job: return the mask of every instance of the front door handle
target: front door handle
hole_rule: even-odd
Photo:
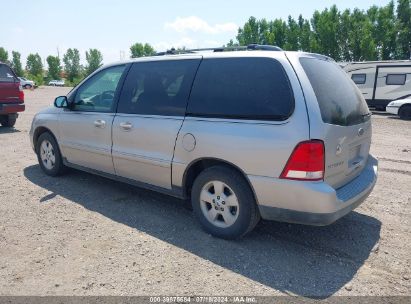
[[[106,122],[103,120],[99,119],[95,121],[94,120],[94,125],[99,128],[105,128]]]
[[[122,129],[126,131],[128,131],[132,129],[133,125],[129,122],[122,122],[119,124]]]

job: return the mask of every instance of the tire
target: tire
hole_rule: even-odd
[[[32,85],[28,84],[27,84],[23,87],[26,89],[31,89],[32,87]]]
[[[406,120],[411,120],[411,105],[410,105],[406,104],[408,105],[403,105],[399,110],[398,115],[399,115],[401,119]]]
[[[256,202],[253,193],[244,177],[234,170],[223,166],[216,166],[203,170],[195,180],[193,186],[191,194],[191,198],[193,210],[201,225],[204,230],[214,236],[226,239],[236,239],[242,237],[252,230],[260,220],[260,216]]]
[[[44,173],[50,176],[58,176],[62,174],[67,170],[63,163],[61,153],[59,149],[58,145],[54,137],[50,133],[46,132],[40,135],[37,141],[36,152],[40,166]]]
[[[1,125],[5,127],[14,127],[15,124],[17,119],[17,115],[5,115],[1,117],[0,120]]]

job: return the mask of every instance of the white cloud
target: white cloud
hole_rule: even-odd
[[[198,32],[202,32],[208,34],[217,34],[227,32],[236,32],[238,28],[236,24],[231,22],[212,25],[200,18],[196,16],[190,16],[188,17],[177,17],[174,22],[169,22],[165,23],[164,28],[173,30],[182,33],[189,31]]]

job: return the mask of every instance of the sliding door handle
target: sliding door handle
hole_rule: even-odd
[[[94,122],[95,127],[102,128],[104,128],[106,124],[107,123],[103,120],[99,119],[95,121]]]
[[[122,122],[119,124],[122,129],[126,131],[128,131],[132,129],[133,125],[129,122]]]

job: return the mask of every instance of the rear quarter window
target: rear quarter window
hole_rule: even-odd
[[[294,98],[288,78],[280,62],[270,58],[214,58],[210,59],[204,59],[200,65],[196,78],[194,82],[186,115],[192,116],[260,120],[285,120],[291,115],[294,109]]]

